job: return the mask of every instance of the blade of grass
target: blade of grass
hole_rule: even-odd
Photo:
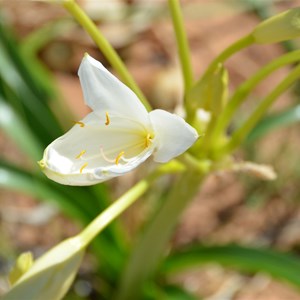
[[[8,34],[0,23],[0,62],[1,66],[0,71],[0,77],[2,97],[4,99],[14,106],[17,112],[22,113],[26,118],[28,123],[31,127],[33,132],[39,133],[40,139],[47,143],[62,133],[60,126],[57,121],[48,104],[50,96],[44,88],[40,85],[38,83],[32,75],[31,68],[24,63],[24,58],[21,56],[18,43],[10,37],[8,37]],[[48,136],[51,137],[46,140]]]
[[[70,201],[61,194],[50,187],[46,184],[40,179],[27,172],[16,167],[4,161],[0,161],[0,187],[24,193],[37,198],[46,200],[54,203],[60,207],[65,213],[72,217],[82,220],[86,219],[85,215],[81,210],[70,204]]]
[[[298,105],[294,107],[276,114],[269,115],[256,125],[253,129],[249,134],[246,141],[247,143],[251,143],[256,140],[264,136],[274,130],[280,128],[284,127],[300,122],[300,105]]]
[[[284,92],[293,84],[297,81],[300,75],[300,64],[298,64],[271,92],[263,99],[250,116],[243,124],[243,125],[234,132],[229,140],[222,150],[224,153],[228,153],[234,149],[244,141],[252,130],[258,123],[266,113],[273,103],[278,99],[280,95]]]
[[[15,142],[17,146],[21,149],[33,160],[39,160],[43,149],[40,143],[32,133],[28,127],[18,115],[2,100],[0,95],[0,129],[4,130],[7,136],[8,136]]]
[[[197,245],[170,255],[163,264],[161,270],[162,274],[167,275],[171,275],[192,268],[198,267],[210,263],[217,263],[227,267],[250,273],[264,272],[275,278],[288,282],[300,288],[300,258],[289,253],[283,253],[268,249],[260,248],[253,248],[236,245],[210,246]]]
[[[52,21],[45,24],[33,32],[28,34],[25,38],[22,39],[22,43],[21,47],[24,54],[29,55],[37,54],[41,49],[55,38],[67,32],[74,27],[74,23],[67,19],[60,19]]]

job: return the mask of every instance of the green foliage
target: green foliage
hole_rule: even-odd
[[[250,132],[247,138],[247,142],[251,143],[260,138],[261,138],[272,131],[276,129],[280,129],[280,128],[299,123],[300,119],[300,105],[296,106],[281,112],[267,116],[257,124],[255,128]]]
[[[299,257],[288,253],[281,253],[273,250],[261,248],[253,248],[236,245],[210,246],[197,245],[187,249],[175,252],[168,257],[164,262],[161,271],[165,275],[169,275],[206,264],[211,263],[218,263],[226,267],[232,268],[253,274],[253,273],[262,272],[266,273],[274,277],[288,282],[300,288],[300,262]]]
[[[183,289],[177,286],[173,285],[168,285],[163,288],[164,295],[161,295],[160,299],[163,300],[200,300]]]

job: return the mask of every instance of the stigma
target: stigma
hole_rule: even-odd
[[[153,136],[148,132],[145,140],[145,148],[148,148],[152,142],[152,140]]]

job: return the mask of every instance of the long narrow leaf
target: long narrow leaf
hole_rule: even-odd
[[[0,187],[24,193],[37,198],[42,199],[53,202],[60,207],[63,211],[69,215],[78,219],[82,219],[83,217],[82,212],[71,205],[69,199],[65,198],[61,194],[50,188],[39,179],[26,172],[22,172],[7,165],[4,165],[4,163],[0,163]]]
[[[1,88],[0,90],[2,98],[13,106],[17,113],[21,113],[22,115],[28,123],[33,132],[38,135],[41,141],[45,144],[47,144],[62,133],[60,126],[48,103],[50,96],[47,90],[40,85],[40,82],[36,81],[28,64],[30,62],[24,63],[25,60],[22,56],[19,49],[18,44],[12,37],[8,35],[7,31],[0,22],[0,62],[1,66],[0,71],[0,82]]]
[[[224,266],[237,269],[243,271],[252,273],[263,272],[268,274],[275,278],[283,280],[292,284],[300,288],[300,257],[287,253],[281,253],[273,250],[260,248],[253,248],[235,245],[213,246],[203,246],[199,245],[170,255],[163,264],[161,270],[164,275],[170,275],[190,268],[194,268],[209,263],[218,263]]]
[[[28,127],[18,115],[2,100],[0,95],[0,129],[4,130],[7,136],[8,136],[15,142],[17,146],[21,149],[32,159],[36,161],[40,159],[43,149],[40,143],[36,139]]]
[[[163,287],[164,296],[162,294],[160,299],[165,300],[197,300],[196,296],[194,296],[190,293],[181,288],[181,287],[173,285],[170,285]]]
[[[22,52],[27,55],[37,54],[41,49],[55,38],[67,32],[71,29],[75,27],[75,24],[68,19],[64,18],[65,19],[57,19],[53,21],[48,22],[25,37],[22,41]]]
[[[297,106],[279,113],[274,114],[269,116],[265,118],[260,122],[257,125],[250,133],[247,139],[247,142],[252,142],[259,138],[260,138],[267,134],[273,130],[300,122],[300,105],[297,105]]]

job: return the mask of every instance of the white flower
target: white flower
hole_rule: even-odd
[[[156,162],[166,162],[186,151],[198,138],[196,130],[188,124],[180,117],[165,111],[157,109],[148,113],[145,108],[134,93],[107,70],[102,64],[86,54],[82,61],[78,72],[83,91],[85,102],[93,111],[89,114],[64,135],[53,142],[46,148],[42,161],[39,162],[45,174],[51,179],[62,184],[73,185],[92,185],[129,172],[143,162],[152,154]]]

